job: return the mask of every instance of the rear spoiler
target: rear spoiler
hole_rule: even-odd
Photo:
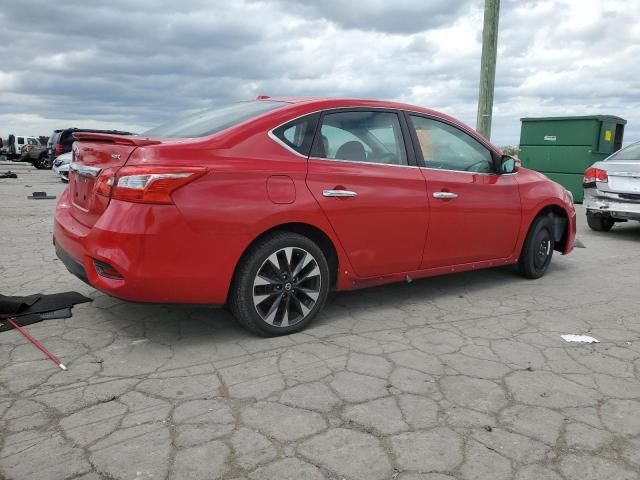
[[[99,142],[114,143],[122,145],[130,145],[138,147],[141,146],[153,145],[162,143],[161,141],[148,138],[112,134],[100,133],[79,132],[75,132],[71,135],[77,140],[81,142]]]

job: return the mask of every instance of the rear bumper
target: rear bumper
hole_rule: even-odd
[[[593,189],[585,189],[583,205],[588,211],[598,213],[615,218],[636,220],[640,220],[640,200],[627,200],[621,199],[615,194],[609,194]]]
[[[61,260],[66,267],[69,272],[73,274],[86,283],[90,285],[85,268],[84,267],[81,262],[75,259],[68,253],[62,248],[56,244],[56,253],[57,257]]]
[[[230,250],[229,244],[234,244],[234,248],[241,248],[240,239],[194,233],[185,224],[176,208],[169,205],[147,205],[113,201],[95,225],[90,228],[77,221],[72,215],[66,190],[61,197],[56,210],[53,234],[57,254],[69,271],[93,287],[110,295],[125,300],[140,302],[198,304],[224,304],[237,260],[241,254]],[[107,277],[99,273],[95,261],[107,263],[118,271],[122,278]]]

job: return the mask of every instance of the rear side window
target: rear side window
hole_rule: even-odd
[[[407,158],[404,141],[397,113],[374,111],[348,111],[346,112],[327,113],[323,116],[319,139],[315,143],[313,156],[320,158],[382,164],[407,165]]]
[[[273,130],[273,134],[278,140],[291,149],[304,156],[309,156],[317,124],[319,117],[319,113],[307,116],[292,121]]]
[[[62,144],[63,148],[68,148],[70,149],[75,140],[73,136],[73,132],[71,131],[64,131],[66,132],[62,132],[59,141],[60,144]]]
[[[22,145],[25,143],[23,137],[17,137],[17,144]]]
[[[207,136],[229,128],[265,113],[287,105],[283,102],[259,100],[259,101],[242,102],[214,109],[202,111],[165,124],[142,133],[141,136],[167,138],[190,138]]]
[[[615,153],[606,159],[606,161],[640,161],[640,141],[627,147]]]

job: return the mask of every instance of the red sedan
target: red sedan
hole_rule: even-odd
[[[69,185],[57,204],[54,229],[55,250],[69,270],[99,290],[124,300],[167,303],[228,304],[240,323],[262,335],[276,335],[302,330],[319,313],[331,289],[342,290],[515,263],[528,279],[543,276],[555,250],[567,255],[573,248],[576,224],[574,207],[568,191],[540,174],[526,169],[469,128],[449,116],[428,109],[391,102],[337,99],[259,99],[202,112],[153,129],[138,137],[76,132]]]

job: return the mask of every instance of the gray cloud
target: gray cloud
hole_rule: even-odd
[[[324,18],[343,28],[353,28],[363,30],[404,34],[420,32],[452,22],[475,2],[471,0],[461,0],[454,2],[444,2],[437,0],[396,0],[392,2],[385,0],[371,0],[364,2],[337,0],[324,0],[320,2],[313,0],[281,0],[277,1],[286,9],[307,18]]]
[[[12,132],[48,134],[53,128],[88,125],[142,130],[182,113],[259,95],[329,95],[395,99],[443,110],[474,126],[477,97],[483,2],[479,0],[452,2],[407,0],[379,1],[246,0],[237,2],[121,0],[91,5],[87,1],[46,2],[42,0],[24,0],[0,5],[0,43],[6,46],[0,66],[0,136]],[[634,60],[640,53],[639,5],[623,1],[502,0],[493,139],[498,144],[518,143],[520,116],[607,113],[628,118],[626,141],[640,139],[640,68]]]

